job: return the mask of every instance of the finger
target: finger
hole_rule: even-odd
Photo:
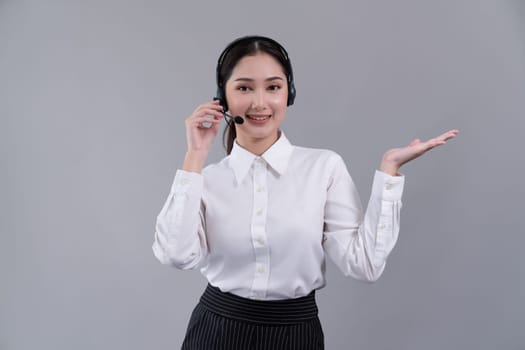
[[[212,102],[213,106],[219,110],[224,113],[225,111],[225,109],[223,105],[222,105],[220,100],[213,100]]]
[[[446,140],[450,139],[456,136],[459,132],[457,129],[452,129],[454,130],[450,130],[437,137],[437,139]]]
[[[206,116],[201,116],[203,117],[198,117],[192,118],[187,121],[187,127],[208,128],[213,124],[217,124],[221,123],[219,119],[210,118]]]
[[[454,129],[452,130],[450,130],[434,138],[428,140],[427,143],[427,144],[431,144],[435,146],[435,145],[439,144],[440,146],[444,142],[456,136],[459,132],[458,130]]]
[[[203,110],[214,110],[219,112],[223,112],[223,109],[221,105],[219,105],[213,101],[209,101],[211,102],[204,103],[200,105],[193,111],[192,115],[201,114]]]
[[[222,106],[218,105],[204,105],[197,109],[196,113],[199,113],[203,110],[213,110],[213,111],[221,113],[221,114],[224,113],[223,110]]]
[[[215,126],[219,124],[215,123],[211,122],[213,121],[207,120],[205,121],[203,121],[203,122],[196,125],[196,128],[203,129],[210,129]]]
[[[427,140],[426,146],[427,144],[427,149],[431,149],[435,147],[440,145],[445,144],[445,141],[438,138],[435,138],[428,141]]]
[[[420,139],[417,138],[413,140],[409,145],[410,146],[414,146],[420,143]]]
[[[208,103],[201,106],[208,108],[211,108],[216,110],[221,111],[223,110],[223,106],[219,104],[218,105],[218,101],[212,101]]]
[[[418,146],[419,150],[415,152],[417,152],[419,154],[425,153],[426,152],[437,146],[438,146],[443,142],[438,139],[438,138],[435,138],[428,140],[419,144]]]
[[[193,124],[197,124],[205,122],[209,122],[215,124],[219,124],[220,122],[220,120],[206,115],[201,117],[193,118],[190,123]]]
[[[224,117],[224,114],[220,111],[210,108],[202,108],[193,115],[192,117],[200,117],[208,115],[215,117],[215,119],[220,119]]]
[[[457,136],[459,132],[458,130],[452,130],[448,132],[444,139],[444,140],[448,140],[453,138]]]

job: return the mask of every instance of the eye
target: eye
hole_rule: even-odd
[[[269,85],[267,89],[271,91],[276,91],[282,88],[281,87],[280,85]]]
[[[243,85],[239,86],[238,85],[237,90],[238,90],[242,92],[246,92],[250,90],[251,88],[247,86]]]

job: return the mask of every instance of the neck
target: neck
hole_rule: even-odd
[[[242,137],[241,135],[237,135],[237,139],[236,142],[242,147],[252,153],[256,155],[260,156],[267,150],[280,138],[281,132],[277,131],[274,137],[263,138],[259,139],[260,138]]]

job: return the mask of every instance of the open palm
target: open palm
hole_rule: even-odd
[[[422,155],[428,151],[438,146],[445,144],[447,140],[454,138],[459,132],[458,130],[450,130],[441,135],[423,142],[419,139],[414,139],[411,143],[404,147],[394,148],[391,149],[386,152],[383,157],[383,163],[382,167],[394,169],[394,173],[403,165],[412,160]]]

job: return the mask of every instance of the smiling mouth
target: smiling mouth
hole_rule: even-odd
[[[246,115],[247,118],[254,121],[258,121],[260,122],[268,120],[271,116],[272,115]]]

